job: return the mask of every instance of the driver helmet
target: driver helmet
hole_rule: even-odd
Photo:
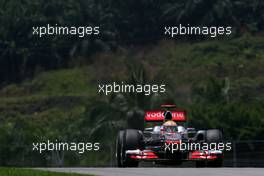
[[[177,126],[176,121],[175,123],[172,119],[172,115],[171,111],[165,111],[164,114],[164,121],[163,125],[166,126]]]

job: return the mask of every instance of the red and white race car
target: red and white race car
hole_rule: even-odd
[[[187,128],[184,126],[186,121],[186,112],[182,110],[174,109],[175,105],[162,105],[168,110],[154,110],[145,112],[145,127],[144,131],[133,129],[128,129],[119,131],[116,143],[116,154],[118,167],[137,167],[140,161],[150,161],[157,164],[178,165],[185,161],[195,161],[197,167],[204,167],[208,166],[217,167],[221,167],[223,162],[223,150],[218,149],[217,144],[222,143],[222,133],[219,129],[199,130],[197,131],[193,128]]]

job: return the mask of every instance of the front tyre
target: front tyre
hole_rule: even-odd
[[[132,129],[128,129],[124,131],[121,131],[118,133],[116,150],[116,154],[118,167],[138,167],[139,161],[131,159],[127,157],[125,152],[128,150],[135,150],[140,148],[141,141],[143,137],[141,133],[137,130]]]
[[[211,130],[206,130],[205,133],[205,140],[208,144],[215,143],[219,143],[223,141],[223,135],[221,131],[217,129],[209,129]],[[219,158],[213,161],[196,161],[196,167],[222,167],[223,163],[223,159],[221,158]]]
[[[124,137],[124,131],[122,130],[123,131],[119,131],[117,136],[116,143],[116,152],[117,166],[119,167],[123,167],[123,156],[124,154],[122,150],[123,146],[122,148]]]

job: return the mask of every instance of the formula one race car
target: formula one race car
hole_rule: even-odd
[[[218,149],[217,144],[222,143],[222,133],[219,129],[199,130],[197,131],[193,128],[187,128],[183,125],[186,121],[186,111],[175,109],[175,105],[163,105],[161,106],[167,110],[158,110],[146,111],[144,119],[145,121],[145,127],[144,131],[133,129],[128,129],[119,131],[116,143],[116,155],[118,167],[137,167],[140,161],[150,161],[156,164],[175,165],[179,165],[184,161],[195,161],[197,167],[221,167],[223,162],[223,150]]]

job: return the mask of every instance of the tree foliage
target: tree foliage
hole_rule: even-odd
[[[249,1],[250,0],[243,1],[237,0],[233,1],[227,0],[219,0],[215,1],[207,0],[179,0],[175,1],[169,0],[160,1],[148,0],[139,0],[135,1],[129,0],[122,1],[111,0],[107,1],[103,0],[84,0],[48,1],[40,0],[36,1],[24,0],[4,0],[0,2],[0,63],[1,67],[0,72],[0,84],[20,81],[26,78],[31,77],[43,70],[53,69],[72,66],[69,62],[69,58],[75,58],[79,56],[83,56],[87,57],[96,52],[113,50],[122,46],[131,46],[156,41],[162,37],[164,25],[175,25],[181,23],[195,25],[231,25],[238,32],[244,31],[259,32],[263,30],[264,22],[263,10],[264,6],[264,2],[259,0]],[[101,31],[99,39],[95,37],[83,38],[64,36],[55,36],[39,38],[32,35],[32,27],[35,26],[48,25],[46,24],[56,25],[55,24],[67,26],[92,26],[96,25],[100,26]]]

